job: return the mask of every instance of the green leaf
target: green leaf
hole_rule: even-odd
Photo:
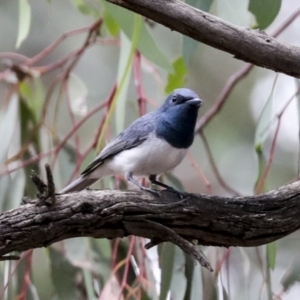
[[[154,39],[150,33],[149,30],[145,24],[144,20],[141,25],[141,28],[140,37],[138,41],[137,47],[140,52],[148,59],[152,62],[166,71],[170,72],[172,70],[171,66],[169,62],[159,48]]]
[[[171,299],[182,300],[183,300],[186,292],[187,284],[187,279],[185,275],[185,256],[183,252],[179,247],[175,247],[174,265],[172,274],[171,291]]]
[[[166,71],[171,72],[172,70],[169,62],[164,55],[160,50],[154,39],[150,33],[143,20],[141,23],[139,37],[137,43],[137,48],[146,58]],[[114,5],[105,1],[102,1],[104,8],[110,13],[112,17],[126,35],[131,40],[134,28],[134,13],[120,7]]]
[[[127,77],[131,70],[132,63],[138,40],[140,35],[141,21],[141,16],[135,13],[134,18],[133,29],[129,54],[126,60],[124,60],[125,65],[123,71],[120,75],[118,79],[118,83],[116,91],[112,101],[110,107],[109,111],[103,125],[97,145],[97,150],[99,150],[103,142],[104,138],[104,133],[106,132],[108,124],[111,118],[114,111],[115,111],[116,101],[119,97],[121,94],[122,96],[124,85],[126,88],[126,83]]]
[[[272,88],[271,92],[264,107],[260,116],[258,120],[258,123],[256,128],[255,137],[255,142],[254,140],[255,148],[256,152],[258,153],[262,152],[262,146],[268,134],[268,130],[271,122],[272,115],[273,97],[274,91],[278,76],[276,75]]]
[[[88,242],[88,238],[80,237],[75,237],[77,238],[68,239],[64,241],[64,245],[66,253],[66,257],[69,261],[71,263],[75,266],[83,266],[85,261],[87,260],[87,254],[89,245]]]
[[[83,14],[86,15],[90,15],[94,17],[94,18],[98,18],[99,16],[99,12],[93,6],[88,3],[86,3],[82,0],[71,0],[71,1],[76,8]]]
[[[130,58],[131,46],[131,42],[124,33],[121,32],[120,37],[121,37],[120,42],[121,42],[120,49],[120,55],[117,78],[118,89],[116,111],[116,130],[118,133],[124,130],[125,122],[126,105],[127,95],[129,85],[129,81],[131,74],[131,67],[126,71],[127,63]]]
[[[38,120],[44,103],[43,99],[45,99],[45,93],[43,84],[40,78],[37,77],[30,81],[34,84],[31,86],[25,81],[20,82],[19,85],[19,89],[20,95],[28,102],[26,102],[29,108],[33,113],[35,117],[35,120]]]
[[[157,279],[155,275],[154,276],[153,264],[152,260],[148,259],[146,259],[145,262],[145,269],[146,273],[147,283],[145,286],[146,291],[148,295],[151,300],[157,300],[158,298],[157,292],[155,287]]]
[[[186,66],[188,66],[191,58],[195,51],[199,43],[199,42],[187,36],[183,35],[182,48],[182,55]],[[186,4],[190,5],[199,9],[203,11],[208,12],[209,11],[212,4],[213,0],[185,0]]]
[[[85,288],[87,295],[87,300],[94,300],[95,298],[93,284],[93,278],[91,272],[85,269],[82,270],[84,282],[85,286]]]
[[[174,72],[168,74],[167,84],[165,88],[165,92],[168,93],[172,92],[174,89],[184,86],[185,76],[187,73],[187,69],[186,69],[184,61],[182,57],[178,57],[178,58],[174,60],[172,64],[173,66]]]
[[[21,169],[13,173],[11,177],[10,181],[8,185],[7,194],[5,204],[2,211],[6,211],[19,206],[21,200],[24,195],[24,189],[26,180],[25,175],[23,169]],[[15,187],[13,188],[10,187]]]
[[[106,9],[104,9],[103,16],[104,25],[105,25],[109,33],[112,37],[116,37],[120,30],[120,26],[118,24],[112,16],[110,12]]]
[[[48,247],[49,251],[51,264],[51,277],[59,300],[60,299],[69,300],[78,299],[78,296],[76,292],[77,288],[76,287],[76,275],[79,270],[70,264],[68,260],[64,258],[62,253],[56,250],[52,247]]]
[[[286,291],[294,285],[295,283],[300,282],[300,256],[298,255],[292,262],[290,266],[287,270],[283,276],[281,280],[281,283],[284,289],[284,291]]]
[[[38,125],[34,112],[28,104],[26,100],[21,98],[19,106],[20,122],[21,144],[23,145],[28,144],[35,149],[36,153],[40,153],[40,135],[35,133],[37,133]],[[36,195],[36,189],[31,183],[30,174],[33,169],[38,175],[39,171],[38,162],[36,162],[24,168],[26,181],[25,188],[25,192],[26,196],[33,197]],[[26,160],[32,157],[32,155],[28,147],[23,151],[22,159]]]
[[[255,16],[256,20],[256,24],[254,28],[264,29],[268,27],[274,20],[278,14],[280,10],[281,4],[281,0],[250,0],[248,8],[249,11]]]
[[[165,242],[167,243],[164,243],[162,248],[162,252],[160,256],[161,276],[161,284],[160,295],[159,300],[166,300],[169,292],[173,276],[174,259],[175,255],[175,245],[169,242]]]
[[[268,266],[273,270],[274,270],[276,261],[277,245],[276,241],[273,242],[268,244],[267,245],[267,254]]]
[[[21,44],[26,38],[28,35],[30,27],[31,19],[31,8],[29,4],[28,0],[19,0],[19,18],[18,33],[16,45],[16,48],[19,48]]]
[[[0,153],[0,162],[2,163],[6,160],[7,152],[11,142],[15,130],[18,123],[18,109],[19,103],[17,94],[13,93],[11,97],[6,111],[5,112],[1,111],[0,112],[0,138],[1,142]]]
[[[94,271],[98,276],[99,274],[103,283],[108,281],[111,275],[111,249],[110,242],[106,239],[94,239],[92,238],[88,241],[90,241],[91,248],[93,253],[94,267]]]
[[[257,154],[258,160],[258,174],[257,179],[255,183],[255,191],[260,180],[263,171],[265,167],[266,161],[262,148],[265,141],[269,132],[269,128],[271,123],[272,117],[273,96],[275,87],[277,81],[278,75],[276,75],[272,88],[271,92],[264,107],[260,116],[258,120],[258,123],[256,128],[254,146],[255,144],[255,150]],[[264,190],[264,186],[263,189],[261,190]]]
[[[12,208],[10,204],[7,200],[8,199],[7,195],[9,194],[11,185],[11,180],[9,176],[4,176],[0,178],[0,206],[1,212],[6,211],[11,208]]]
[[[190,300],[200,300],[202,299],[203,291],[202,275],[201,271],[201,267],[200,265],[196,265],[194,268],[193,273],[191,287]]]
[[[32,258],[31,275],[31,280],[34,284],[36,288],[36,291],[38,295],[40,300],[45,299],[49,299],[49,295],[55,291],[53,284],[50,278],[51,278],[51,265],[49,255],[49,251],[43,248],[39,248],[34,250]]]

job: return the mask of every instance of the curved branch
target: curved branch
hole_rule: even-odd
[[[155,21],[192,38],[218,49],[233,54],[235,58],[243,60],[247,62],[295,77],[300,78],[300,48],[295,46],[280,42],[263,31],[247,29],[229,23],[177,0],[106,0],[110,2],[123,7],[140,14]]]
[[[61,240],[81,236],[87,236],[97,238],[114,238],[135,235],[151,239],[153,244],[165,241],[179,242],[183,248],[189,246],[183,243],[193,240],[198,240],[199,244],[219,246],[257,246],[271,242],[291,233],[300,227],[300,181],[265,194],[247,197],[225,197],[188,194],[185,200],[178,201],[174,194],[166,191],[161,192],[159,198],[147,193],[136,191],[103,190],[99,191],[90,190],[58,196],[55,203],[51,206],[39,205],[40,201],[29,203],[1,214],[0,219],[0,255],[2,256],[13,251],[22,251],[33,248],[44,247]]]

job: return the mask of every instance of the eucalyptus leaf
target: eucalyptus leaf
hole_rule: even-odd
[[[15,208],[19,206],[21,201],[24,194],[24,189],[26,180],[25,178],[25,174],[23,169],[19,169],[10,176],[11,178],[7,192],[6,200],[4,206],[3,211],[6,211],[10,209]],[[13,187],[15,188],[10,188]]]
[[[120,42],[121,40],[120,55],[119,64],[118,68],[117,81],[119,87],[118,98],[116,99],[117,103],[116,108],[116,132],[120,132],[124,130],[125,122],[126,102],[130,76],[131,74],[131,68],[128,70],[126,70],[127,64],[128,59],[130,59],[131,46],[131,42],[123,32],[121,32],[120,37],[121,37]],[[121,85],[122,78],[124,83]]]
[[[175,300],[183,300],[186,292],[187,284],[187,279],[185,275],[185,255],[183,252],[179,247],[175,247],[174,265],[173,267],[171,287],[171,298]]]
[[[28,0],[19,0],[19,16],[18,33],[16,45],[16,48],[19,48],[23,41],[25,40],[29,33],[31,20],[31,8],[29,3]]]
[[[162,248],[162,252],[160,256],[161,276],[160,295],[159,300],[166,300],[170,290],[173,275],[173,271],[175,255],[175,246],[173,243],[167,242],[165,243],[164,243]]]
[[[64,257],[62,253],[56,250],[52,247],[50,247],[49,250],[51,266],[51,276],[58,298],[58,299],[71,300],[78,299],[78,294],[76,286],[76,276],[79,270],[75,267],[70,264],[68,260]]]
[[[19,119],[20,123],[21,145],[31,145],[23,149],[22,155],[22,159],[28,159],[32,157],[32,153],[30,150],[30,148],[39,153],[40,151],[40,136],[36,134],[38,127],[39,127],[34,112],[25,99],[21,99],[19,106]],[[38,162],[36,162],[24,168],[26,181],[25,186],[25,192],[26,196],[33,197],[36,195],[36,187],[32,183],[30,176],[32,170],[38,174],[39,172],[39,167]]]
[[[40,299],[42,300],[48,298],[49,294],[53,294],[54,288],[52,281],[48,279],[51,278],[51,267],[49,253],[48,248],[47,250],[43,248],[39,248],[34,250],[32,258],[31,275],[31,279],[35,286]]]
[[[45,93],[44,87],[42,81],[40,77],[36,77],[38,78],[33,78],[31,82],[34,84],[30,85],[27,81],[23,81],[19,83],[19,92],[22,98],[26,100],[26,103],[31,114],[32,113],[33,113],[35,122],[40,118],[41,111],[44,105]]]
[[[166,71],[171,72],[172,70],[171,66],[169,62],[159,48],[156,42],[150,33],[144,21],[142,21],[140,31],[139,38],[137,44],[137,49],[148,59]],[[122,30],[127,36],[130,40],[132,38],[132,34],[134,29],[134,13],[127,10],[123,8],[119,7],[107,2],[102,1],[105,8],[111,15],[115,22],[119,25]]]
[[[285,291],[286,291],[291,288],[294,284],[300,282],[300,257],[298,254],[298,256],[294,258],[289,268],[287,269],[282,278],[281,281],[280,281]]]
[[[93,255],[94,271],[100,278],[101,286],[104,286],[105,282],[107,282],[109,279],[111,275],[111,254],[112,256],[110,242],[106,239],[96,239],[90,238],[92,239],[89,239],[92,251],[93,251]]]
[[[269,132],[269,127],[271,123],[272,116],[273,98],[275,88],[278,76],[276,76],[269,96],[258,120],[258,122],[255,133],[255,141],[254,141],[256,152],[259,152],[258,153],[262,151],[262,146],[266,139]]]
[[[98,18],[99,17],[99,13],[98,10],[95,9],[92,4],[89,3],[82,0],[71,0],[71,1],[76,8],[83,14],[86,15],[90,15],[94,17],[94,18]]]
[[[183,35],[182,48],[182,55],[186,66],[188,66],[191,58],[195,51],[199,43],[199,42],[185,35]],[[213,2],[213,0],[186,0],[186,4],[190,5],[199,9],[205,12],[209,11]]]
[[[200,265],[196,265],[193,271],[192,281],[191,286],[190,300],[199,300],[203,299],[203,289],[202,276],[201,267]]]
[[[8,200],[9,189],[10,189],[11,184],[11,180],[9,176],[2,176],[4,177],[0,178],[0,204],[1,212],[5,211],[8,209],[12,208]]]
[[[94,300],[94,293],[93,282],[93,278],[91,272],[86,269],[83,269],[82,271],[85,287],[85,288],[87,295],[87,300]]]
[[[274,20],[278,14],[280,10],[281,6],[281,0],[250,0],[249,4],[248,9],[255,17],[256,19],[256,23],[255,28],[264,29],[268,27]]]
[[[104,9],[103,16],[103,18],[104,24],[108,31],[111,36],[116,37],[120,30],[120,26],[118,24],[112,16],[110,12],[106,9]]]
[[[71,263],[75,266],[82,265],[80,266],[84,267],[84,262],[87,261],[87,255],[89,248],[88,238],[84,237],[78,237],[74,238],[64,240],[64,245],[66,253],[66,257],[69,261]]]
[[[167,93],[171,93],[174,89],[184,86],[185,78],[187,71],[184,61],[182,57],[179,57],[175,59],[172,64],[174,72],[168,74],[167,84],[165,88],[165,92]]]
[[[8,149],[10,145],[16,126],[18,122],[18,106],[19,108],[18,98],[17,94],[13,93],[10,99],[6,110],[5,113],[0,112],[0,138],[1,142],[0,153],[0,162],[2,166],[6,158]]]
[[[273,242],[268,244],[267,245],[267,258],[268,266],[273,270],[274,270],[276,262],[277,245],[276,241]]]

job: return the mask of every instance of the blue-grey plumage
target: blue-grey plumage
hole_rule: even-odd
[[[111,142],[107,145],[89,166],[81,173],[81,177],[73,182],[60,192],[63,193],[79,191],[89,186],[103,177],[118,174],[123,174],[127,180],[140,188],[140,189],[152,192],[156,191],[143,186],[133,178],[133,175],[140,176],[148,176],[150,181],[155,184],[171,189],[172,188],[156,180],[156,176],[160,174],[173,169],[182,161],[186,154],[188,148],[192,145],[194,137],[194,130],[201,101],[196,93],[191,90],[185,88],[181,88],[173,91],[167,98],[162,106],[157,110],[147,114],[137,119]]]

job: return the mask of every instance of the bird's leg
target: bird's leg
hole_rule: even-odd
[[[149,179],[152,184],[156,184],[157,185],[165,188],[169,191],[171,191],[175,193],[182,199],[184,198],[183,194],[179,191],[172,187],[157,180],[156,179],[156,175],[151,175],[150,174]]]
[[[149,192],[153,194],[158,195],[158,191],[157,191],[153,189],[147,188],[142,185],[136,180],[133,177],[131,172],[127,172],[125,175],[126,180],[140,188],[141,190]]]

